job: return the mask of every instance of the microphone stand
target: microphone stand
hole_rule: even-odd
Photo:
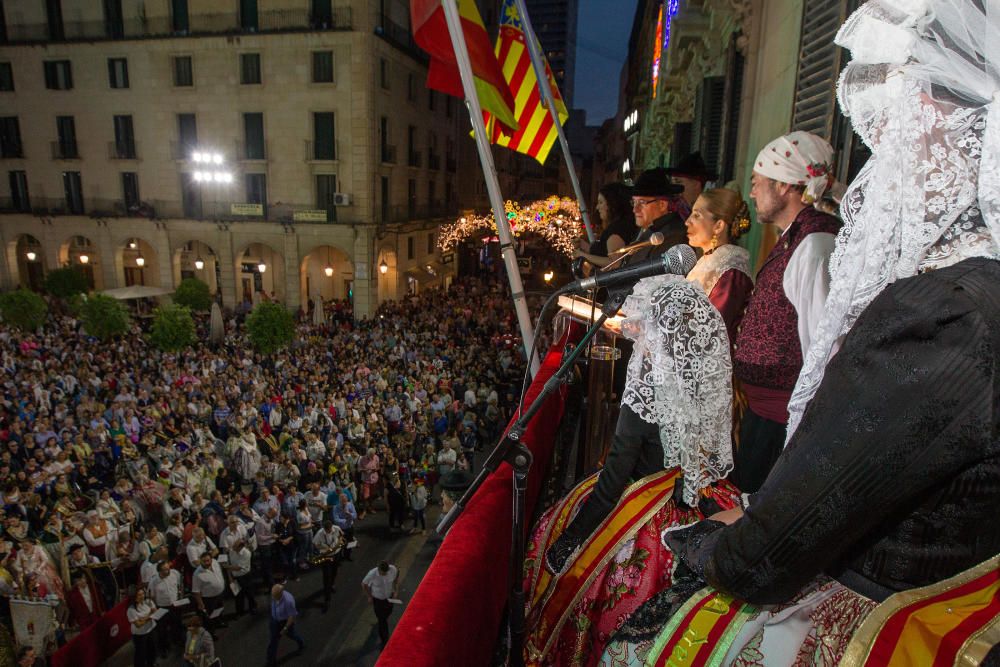
[[[549,395],[567,382],[577,359],[608,318],[616,314],[632,291],[633,285],[609,288],[609,295],[602,307],[602,314],[570,353],[564,357],[558,370],[545,383],[541,391],[494,448],[471,485],[453,507],[439,522],[435,532],[443,536],[454,523],[482,484],[506,460],[513,468],[512,536],[509,569],[508,611],[510,638],[509,666],[522,667],[525,632],[525,594],[523,588],[524,554],[526,544],[525,501],[527,477],[532,463],[532,452],[520,441],[531,420],[544,404]]]

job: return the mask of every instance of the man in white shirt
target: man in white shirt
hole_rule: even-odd
[[[224,553],[229,553],[236,542],[241,541],[246,545],[249,540],[247,528],[238,518],[235,514],[230,514],[227,518],[227,527],[219,534],[219,546]]]
[[[171,568],[167,561],[158,563],[157,571],[150,579],[148,585],[150,597],[158,608],[167,610],[167,614],[158,621],[157,629],[156,645],[162,658],[168,653],[171,641],[180,641],[181,635],[180,610],[174,607],[174,603],[182,597],[182,576],[178,571]]]
[[[381,561],[376,568],[369,571],[362,581],[362,587],[368,597],[372,602],[376,617],[378,621],[378,630],[382,646],[384,649],[389,637],[388,619],[392,610],[390,599],[395,599],[397,595],[398,575],[398,569],[386,561]]]
[[[322,611],[324,615],[328,610],[329,599],[334,591],[334,584],[341,555],[340,550],[343,545],[344,535],[342,530],[329,519],[323,521],[323,527],[317,531],[313,539],[313,545],[317,558],[321,563],[323,582],[323,602]]]
[[[246,607],[253,616],[257,610],[257,603],[253,595],[251,576],[251,552],[244,540],[238,539],[231,547],[228,552],[228,562],[225,567],[228,571],[237,589],[235,595],[236,615],[242,616]]]
[[[269,507],[264,515],[254,517],[255,533],[257,543],[256,558],[257,566],[268,589],[273,585],[273,560],[275,556],[275,523],[280,511],[274,507]]]
[[[198,612],[204,617],[206,627],[211,630],[215,627],[225,627],[220,623],[216,624],[211,614],[224,605],[225,578],[221,566],[209,552],[201,554],[200,563],[192,577],[192,592]]]
[[[305,496],[307,503],[307,507],[311,517],[313,524],[320,524],[329,507],[326,502],[327,494],[321,491],[319,482],[314,482],[310,484],[310,490]]]
[[[829,260],[841,221],[813,207],[833,184],[833,149],[825,140],[806,132],[795,132],[770,142],[756,158],[750,195],[754,201],[758,222],[773,224],[782,233],[758,272],[754,288],[733,347],[734,376],[741,382],[748,404],[740,429],[740,446],[735,454],[735,467],[729,478],[743,493],[757,492],[784,446],[788,416],[788,402],[825,306],[829,283]]]
[[[204,531],[201,527],[196,527],[193,531],[191,540],[186,547],[186,554],[192,568],[197,568],[201,561],[201,557],[204,553],[208,553],[214,558],[218,556],[219,552],[214,543],[211,539],[207,537]]]

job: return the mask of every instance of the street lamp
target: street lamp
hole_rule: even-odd
[[[30,250],[25,253],[26,258],[29,262],[33,262],[37,259],[37,254],[33,251]]]
[[[554,276],[554,272],[550,267],[543,275],[543,277],[546,283],[551,282]]]
[[[257,267],[259,272],[261,274],[265,273],[267,269],[267,265],[265,263],[261,262],[262,263],[259,263]]]
[[[324,268],[324,272],[327,277],[332,277],[334,272],[334,271],[333,267],[328,265]]]
[[[137,243],[135,239],[131,239],[128,243],[128,248],[131,249],[136,249],[137,247]]]
[[[201,257],[200,256],[195,260],[194,264],[195,268],[199,271],[203,269],[205,264]]]
[[[380,262],[379,266],[379,270],[382,275],[386,274],[387,273],[389,268],[387,264],[384,259]]]
[[[85,265],[89,263],[89,256],[86,254],[80,254],[79,259],[80,263]]]
[[[141,254],[136,257],[135,262],[137,266],[141,268],[145,265],[145,260],[144,258]]]

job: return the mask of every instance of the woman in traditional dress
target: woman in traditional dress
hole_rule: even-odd
[[[738,503],[739,492],[723,479],[732,466],[731,431],[731,363],[725,323],[700,287],[676,275],[642,280],[626,302],[623,333],[635,341],[623,398],[623,409],[634,413],[662,449],[659,472],[650,472],[630,485],[591,535],[572,552],[557,575],[543,565],[543,556],[568,526],[599,483],[600,473],[585,480],[544,515],[530,542],[525,563],[529,630],[525,656],[529,664],[595,664],[611,634],[644,600],[671,584],[672,554],[661,546],[660,533],[667,529],[688,524]]]
[[[722,315],[731,341],[735,341],[736,331],[753,288],[753,281],[750,275],[749,252],[733,243],[750,228],[748,205],[736,190],[727,188],[717,188],[704,191],[698,197],[686,222],[689,244],[704,253],[687,276],[688,280],[700,284],[712,303]]]
[[[65,602],[65,592],[63,580],[59,575],[56,565],[45,548],[41,546],[33,539],[27,539],[18,544],[18,553],[15,562],[18,571],[26,574],[31,573],[37,577],[37,581],[45,587],[47,593],[56,595],[61,601]]]

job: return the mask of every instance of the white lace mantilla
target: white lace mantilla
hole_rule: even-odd
[[[722,275],[731,270],[737,270],[752,278],[749,263],[749,252],[742,247],[732,244],[727,244],[717,247],[713,252],[703,255],[688,274],[687,279],[702,286],[706,295],[710,295]]]
[[[658,426],[666,467],[680,467],[684,477],[684,501],[693,506],[697,503],[699,491],[728,474],[733,465],[731,437],[732,368],[727,330],[723,319],[700,288],[682,277],[669,275],[644,279],[638,283],[624,305],[623,334],[634,341],[622,402],[646,422]]]
[[[844,112],[873,155],[842,199],[843,226],[830,262],[831,284],[823,319],[818,326],[790,402],[789,438],[793,435],[807,404],[823,380],[825,366],[842,336],[848,333],[861,313],[890,283],[929,270],[945,267],[972,257],[1000,258],[1000,10],[999,1],[950,0],[930,3],[919,0],[870,0],[849,18],[837,36],[837,43],[851,51],[853,59],[841,77],[838,94]]]

